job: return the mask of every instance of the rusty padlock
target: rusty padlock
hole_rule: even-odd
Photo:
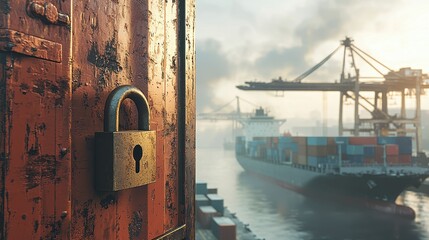
[[[96,190],[101,191],[116,191],[146,185],[155,181],[156,173],[156,132],[149,130],[150,115],[149,106],[145,96],[140,90],[133,86],[125,85],[114,89],[109,95],[106,101],[104,112],[104,132],[95,132],[95,156],[96,160],[95,167],[95,178]],[[138,112],[138,130],[119,131],[119,112],[121,104],[127,98],[131,99],[136,105]]]

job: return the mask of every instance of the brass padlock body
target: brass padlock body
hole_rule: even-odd
[[[118,132],[96,132],[96,182],[97,190],[102,191],[116,191],[145,185],[154,182],[156,177],[156,131],[122,131]],[[140,165],[138,174],[136,172],[136,161],[133,156],[134,148],[138,145],[143,149],[141,158],[138,164]]]
[[[146,185],[155,181],[156,177],[156,132],[149,130],[150,114],[147,100],[141,91],[134,87],[126,85],[118,87],[111,93],[106,101],[104,116],[104,132],[96,132],[95,137],[95,186],[97,191],[116,191]],[[125,98],[129,98],[134,101],[138,110],[138,120],[139,130],[118,131],[119,125],[119,108]],[[137,147],[139,151],[134,151]]]

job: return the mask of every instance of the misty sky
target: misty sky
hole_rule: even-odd
[[[269,0],[265,1],[247,0],[197,0],[196,5],[197,14],[196,27],[197,72],[197,109],[199,113],[209,111],[238,96],[270,109],[271,113],[279,117],[287,118],[290,123],[293,118],[313,118],[319,116],[322,108],[322,93],[285,92],[282,97],[276,97],[274,92],[247,92],[236,89],[235,86],[250,80],[267,81],[280,76],[287,79],[293,79],[320,61],[337,47],[345,36],[352,37],[355,45],[364,50],[391,68],[397,70],[402,67],[422,68],[425,73],[429,73],[429,1],[421,0],[382,0],[376,1],[354,0]],[[339,78],[341,67],[341,50],[332,59],[305,81],[333,82]],[[328,118],[338,119],[338,94],[330,93],[328,97]],[[375,76],[363,62],[357,62],[358,67],[369,76]],[[429,109],[428,98],[424,98],[423,107]],[[253,107],[243,104],[244,110],[251,111]]]

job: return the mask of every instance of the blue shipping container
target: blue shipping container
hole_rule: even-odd
[[[396,144],[396,141],[397,137],[378,137],[377,139],[377,143],[380,145],[389,144]]]
[[[278,145],[278,149],[281,150],[286,149],[284,150],[289,150],[293,152],[298,152],[298,145],[295,143],[279,143]]]
[[[347,154],[350,155],[363,155],[364,153],[364,149],[362,145],[347,145]]]
[[[349,143],[349,138],[347,137],[335,137],[335,141],[338,145],[339,142],[341,142],[346,145]]]
[[[206,195],[209,201],[210,201],[210,205],[214,208],[220,213],[223,215],[224,211],[224,199],[218,195],[216,194],[208,194]]]
[[[412,138],[410,137],[397,137],[396,139],[396,143],[398,146],[399,150],[399,154],[401,155],[412,154]]]
[[[307,137],[307,145],[312,146],[326,146],[327,144],[327,137]]]
[[[284,136],[278,138],[278,143],[294,143],[294,141],[292,137]]]
[[[375,156],[375,146],[374,146],[366,145],[368,146],[363,146],[363,147],[364,154],[362,154],[366,157],[371,157]]]
[[[328,160],[327,161],[327,157],[321,157],[307,156],[307,161],[308,165],[314,167],[318,167],[319,164],[326,164]]]
[[[207,187],[207,183],[205,182],[196,182],[196,194],[207,194],[208,192]]]

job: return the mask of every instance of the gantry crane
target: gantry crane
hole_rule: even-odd
[[[408,133],[415,133],[416,149],[417,153],[421,151],[421,142],[422,138],[421,133],[421,97],[424,89],[429,88],[429,85],[423,80],[428,79],[428,75],[419,70],[408,68],[403,68],[398,71],[394,71],[356,46],[351,38],[346,37],[337,48],[320,62],[293,80],[287,81],[280,78],[274,79],[270,82],[245,82],[245,85],[240,85],[236,87],[242,90],[261,91],[328,91],[340,93],[339,119],[339,135],[342,136],[345,132],[349,132],[353,135],[358,136],[362,133],[385,136],[389,135],[400,136],[404,136]],[[305,83],[301,81],[315,71],[331,58],[342,46],[344,47],[342,65],[342,69],[339,82],[308,82]],[[381,75],[381,80],[375,81],[367,81],[368,77],[361,76],[355,61],[356,56],[361,58]],[[352,99],[354,102],[354,127],[348,129],[343,126],[343,110],[346,99]],[[389,114],[388,103],[388,93],[399,93],[401,97],[401,108],[399,116],[396,114]],[[415,114],[411,117],[406,117],[405,100],[405,95],[411,95],[415,97]],[[345,67],[347,52],[351,59],[352,72],[346,75],[345,71]],[[360,118],[359,113],[360,107],[366,110],[371,114],[371,118]],[[372,92],[374,97],[373,102],[361,95],[361,92]],[[385,74],[376,67],[377,65],[389,71]],[[372,80],[376,80],[372,76]]]
[[[246,112],[241,112],[240,103],[240,99],[250,104],[255,106],[256,105],[237,96],[233,99],[224,105],[213,111],[204,113],[197,114],[197,120],[220,121],[232,121],[232,135],[234,138],[237,134],[237,130],[239,129],[240,122],[244,119],[248,119],[254,114]],[[236,107],[234,111],[229,112],[225,112],[224,109],[230,106],[235,100],[236,104]]]
[[[213,121],[224,120],[228,120],[237,121],[243,118],[249,118],[252,114],[253,113],[241,112],[240,104],[240,99],[237,95],[236,98],[230,101],[224,105],[213,111],[204,113],[197,114],[197,119],[200,120],[209,120]],[[231,105],[235,100],[236,104],[236,108],[234,111],[230,112],[223,112],[222,110]],[[256,105],[243,99],[241,99],[243,101],[247,101],[249,104]]]

